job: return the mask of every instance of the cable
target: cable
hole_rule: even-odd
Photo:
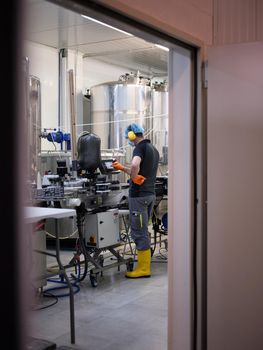
[[[38,231],[43,227],[45,223],[43,222],[42,222],[38,224],[34,227],[34,232]]]
[[[59,290],[67,288],[69,288],[67,284],[67,282],[63,281],[61,278],[59,279],[50,278],[46,280],[49,282],[60,284],[63,284],[63,286],[58,286],[45,289],[44,293],[51,291]],[[79,264],[77,265],[78,269],[78,276],[76,279],[75,277],[71,275],[73,280],[74,280],[74,283],[71,283],[72,287],[75,288],[75,291],[73,291],[74,294],[78,293],[80,290],[80,288],[78,284],[77,284],[80,280],[80,266]],[[56,295],[57,298],[62,297],[69,296],[69,293],[63,293],[65,294],[60,294]]]
[[[56,153],[57,151],[57,150],[54,140],[52,133],[53,132],[50,133],[52,140],[52,142],[55,148]],[[60,159],[62,158],[60,154],[60,152],[58,152],[58,155]]]
[[[123,119],[117,120],[105,121],[93,123],[78,124],[74,125],[77,127],[88,126],[100,125],[111,124],[123,122],[131,123],[133,122],[140,121],[141,119],[141,117],[136,117],[138,118]],[[162,114],[160,114],[147,116],[143,116],[143,119],[157,118],[168,117],[168,114],[166,113]],[[59,127],[60,129],[60,126]]]
[[[69,235],[64,237],[63,235],[63,237],[59,237],[60,240],[65,239],[67,239],[71,237],[79,231],[77,230],[74,231],[74,232]],[[52,234],[45,230],[45,233],[49,236],[53,238],[56,238],[56,236],[52,235]]]
[[[53,298],[56,300],[50,304],[49,304],[45,306],[34,308],[31,310],[36,311],[48,308],[54,305],[58,302],[58,297],[55,295],[46,291],[44,291],[42,295],[44,296],[42,297],[48,297]]]
[[[85,245],[82,228],[83,228],[84,223],[85,219],[85,213],[86,211],[84,203],[80,203],[82,204],[80,206],[76,208],[77,216],[77,225],[79,236],[78,242],[80,243],[79,249],[80,247],[80,251],[84,256],[84,271],[82,277],[79,277],[79,281],[83,281],[86,276],[88,271],[88,257]]]
[[[76,289],[72,291],[74,295],[80,291],[80,288],[78,284],[81,279],[80,278],[80,264],[76,258],[75,261],[77,261],[77,265],[73,266],[72,265],[72,269],[74,267],[78,269],[77,274],[77,276],[73,275],[73,273],[71,273],[71,276],[70,283],[73,279],[74,283],[71,283],[71,286]],[[64,289],[69,287],[66,281],[63,280],[63,276],[61,273],[59,279],[55,278],[50,278],[46,280],[49,282],[50,282],[58,284],[62,284],[64,286],[58,286],[45,289],[45,292],[53,291],[58,290]],[[57,297],[63,297],[68,296],[71,294],[69,293],[62,293],[64,294],[59,294],[55,296]]]
[[[57,150],[54,140],[52,133],[51,131],[50,135],[51,135],[53,146],[54,144],[55,151],[57,151]]]
[[[168,259],[168,252],[166,248],[160,248],[159,250],[160,258],[166,260]],[[166,254],[164,254],[160,251],[165,250]]]
[[[52,291],[59,290],[63,289],[68,288],[68,284],[67,286],[66,282],[62,281],[58,281],[48,280],[49,282],[53,282],[61,284],[63,284],[63,286],[59,286],[51,288],[49,288],[44,292],[49,291],[47,292]],[[78,293],[80,291],[80,287],[75,283],[74,284],[73,282],[72,287],[75,288],[77,289],[72,293],[74,294]],[[70,296],[69,295],[69,293],[63,293],[65,294],[60,294],[56,295],[57,298],[62,297]]]

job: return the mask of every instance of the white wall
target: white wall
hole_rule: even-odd
[[[82,123],[83,117],[83,83],[84,79],[83,66],[83,62],[82,53],[74,50],[68,50],[68,56],[66,70],[66,90],[65,102],[66,106],[65,111],[66,109],[66,114],[63,118],[63,132],[71,132],[70,121],[70,103],[69,82],[68,71],[73,70],[75,98],[76,125]]]
[[[68,74],[66,78],[67,84],[65,91],[66,91],[63,120],[62,125],[58,124],[59,98],[58,90],[59,88],[59,54],[57,49],[43,45],[27,41],[25,47],[25,54],[29,57],[30,63],[30,74],[37,76],[40,80],[41,84],[41,96],[42,128],[58,128],[58,125],[65,132],[70,132],[70,110],[69,89]],[[82,59],[82,53],[68,49],[68,57],[66,67],[66,72],[73,68],[75,93],[76,125],[82,124],[83,116],[83,94],[91,87],[95,85],[111,81],[117,81],[122,74],[129,73],[127,69],[98,61],[98,60],[90,58]],[[54,150],[53,144],[45,140],[42,140],[42,150]],[[77,127],[77,135],[81,133],[83,127]]]
[[[29,73],[36,76],[40,79],[41,87],[41,110],[42,128],[57,128],[61,125],[58,125],[59,101],[59,52],[57,49],[47,46],[27,41],[25,47],[25,53],[29,59]],[[82,54],[72,50],[68,50],[68,57],[66,71],[73,68],[74,76],[74,85],[76,97],[75,103],[76,111],[76,122],[78,123],[82,121],[83,109],[82,101],[83,81],[83,65]],[[65,103],[65,114],[63,117],[62,130],[65,132],[70,132],[70,109],[68,79],[68,75],[65,80],[67,81]],[[46,140],[42,140],[42,150],[54,150],[54,145]],[[56,149],[60,149],[59,144]]]
[[[136,73],[135,69],[131,71],[123,66],[118,66],[102,62],[98,60],[91,58],[84,58],[83,63],[83,92],[85,93],[87,89],[95,85],[107,82],[113,81],[117,81],[122,74],[129,73]],[[157,77],[153,79],[153,82],[157,81],[160,82],[167,81],[168,77],[164,76],[162,77]],[[147,76],[147,74],[140,71],[143,76]]]
[[[263,184],[263,42],[246,44],[230,45],[209,49],[208,80],[208,230],[207,235],[208,263],[208,350],[263,350],[263,338],[262,334],[263,318]]]
[[[58,128],[58,54],[56,49],[39,44],[27,41],[25,47],[25,54],[29,59],[29,73],[39,78],[41,85],[41,106],[42,128]],[[42,140],[42,149],[54,149],[54,146],[46,140]]]
[[[85,58],[83,62],[83,87],[84,91],[95,85],[111,81],[117,81],[121,75],[127,73],[131,73],[127,69],[109,64],[101,62],[95,59],[89,58]]]

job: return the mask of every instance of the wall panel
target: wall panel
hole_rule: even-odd
[[[214,0],[214,12],[213,39],[213,45],[219,45],[237,43],[260,41],[263,40],[263,0]]]

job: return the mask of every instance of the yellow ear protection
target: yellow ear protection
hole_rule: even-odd
[[[128,138],[130,141],[134,141],[136,139],[136,135],[133,131],[129,131],[128,134]]]

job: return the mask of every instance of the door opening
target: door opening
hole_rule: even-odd
[[[50,1],[50,3],[78,14],[79,20],[98,21],[121,30],[124,36],[134,36],[138,38],[137,45],[143,45],[142,40],[152,43],[157,46],[168,49],[169,62],[167,74],[168,78],[169,113],[167,132],[169,136],[166,148],[160,148],[163,164],[168,160],[167,176],[168,182],[168,219],[166,223],[168,230],[168,247],[169,251],[168,268],[168,349],[182,348],[186,350],[197,349],[198,335],[199,330],[197,323],[199,319],[198,315],[203,312],[199,307],[198,284],[197,278],[200,271],[197,266],[197,261],[201,254],[197,252],[198,240],[198,224],[199,212],[202,208],[200,197],[199,178],[203,171],[199,163],[201,158],[198,154],[202,148],[199,130],[203,128],[197,106],[198,95],[198,49],[171,36],[126,17],[98,4],[79,1]],[[57,85],[61,84],[62,80],[66,81],[65,73],[70,64],[75,70],[74,82],[77,93],[80,80],[75,68],[79,67],[79,54],[71,56],[71,64],[65,47],[60,49],[60,59],[59,63],[60,79]],[[69,114],[68,102],[63,97],[67,92],[60,87],[59,104],[57,108],[58,126],[69,129],[70,120],[61,116]],[[123,48],[114,55],[115,47],[107,55],[106,44],[101,37],[100,67],[114,63],[127,53]],[[87,91],[86,100],[81,98],[81,102],[75,106],[77,110],[90,108],[88,96],[92,92],[99,89],[103,95],[111,93],[117,86],[95,84],[92,91]],[[102,131],[102,123],[95,123],[86,112],[87,120],[77,120],[76,127],[80,127],[79,132],[90,131],[91,124],[98,134]],[[89,52],[82,56],[92,80],[104,73],[100,71],[93,76],[89,66],[98,55],[98,51],[92,53],[90,44]],[[156,86],[156,92],[164,92],[160,79],[164,73],[160,64]],[[109,138],[104,138],[105,159],[115,157],[115,153],[106,154],[106,150],[113,148],[109,146]],[[103,129],[104,135],[115,135],[115,130],[109,122],[108,127]],[[148,77],[129,74],[122,78],[128,80],[147,79]],[[102,105],[92,111],[98,115],[96,121],[101,120]],[[63,27],[57,32],[61,41],[71,38],[63,38]],[[158,124],[151,129],[156,131],[164,126]],[[120,142],[117,132],[115,142]],[[146,81],[143,91],[148,90]],[[43,139],[42,146],[46,146],[47,142]],[[137,54],[144,50],[142,48],[137,50]],[[88,23],[90,28],[96,24]],[[206,337],[201,337],[200,343]],[[79,31],[79,35],[86,35]],[[80,23],[71,23],[76,26]],[[117,39],[111,38],[116,43]],[[82,48],[86,42],[82,42]],[[130,46],[126,50],[129,53]]]

